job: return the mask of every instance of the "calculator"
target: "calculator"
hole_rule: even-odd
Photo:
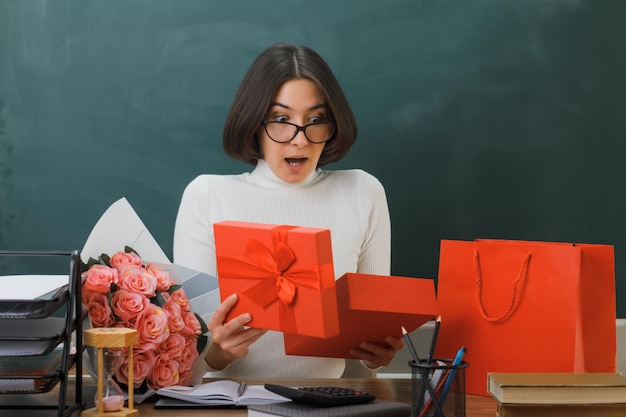
[[[322,386],[294,388],[280,385],[270,384],[265,384],[265,388],[270,391],[290,399],[295,402],[304,403],[321,407],[328,407],[367,403],[375,400],[375,396],[367,392],[343,387]]]

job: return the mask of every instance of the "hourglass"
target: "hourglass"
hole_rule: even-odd
[[[118,411],[123,408],[125,399],[124,394],[122,390],[112,377],[123,362],[123,352],[119,350],[115,350],[111,348],[107,348],[103,350],[103,361],[104,383],[102,397],[104,411]],[[99,403],[98,392],[95,396],[95,401],[96,407]]]
[[[134,388],[132,383],[133,379],[133,345],[137,344],[138,338],[137,331],[133,329],[121,328],[93,328],[84,331],[84,344],[97,348],[97,392],[95,398],[96,407],[83,411],[83,415],[102,417],[133,417],[138,415],[138,411],[133,408],[134,402],[133,394]],[[113,375],[123,361],[123,356],[121,350],[112,348],[124,348],[128,347],[128,407],[123,407],[124,397],[122,390],[113,379]]]

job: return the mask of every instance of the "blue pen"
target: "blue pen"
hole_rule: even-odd
[[[458,351],[454,360],[453,359],[452,368],[449,373],[441,394],[440,402],[443,407],[444,402],[449,391],[451,387],[457,371],[457,366],[461,364],[463,359],[464,353],[468,350],[464,347],[461,347]]]
[[[456,366],[460,365],[462,361],[464,354],[465,353],[467,349],[465,347],[461,347],[457,353],[455,358],[453,362],[453,365]]]

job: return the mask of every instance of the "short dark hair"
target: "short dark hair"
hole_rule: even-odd
[[[313,50],[304,46],[298,46],[286,43],[280,43],[271,46],[265,50],[254,60],[243,79],[235,96],[229,113],[226,119],[223,135],[223,144],[225,152],[233,158],[254,165],[263,157],[256,133],[265,117],[275,93],[284,82],[295,79],[308,79],[315,83],[326,101],[336,125],[334,136],[326,143],[318,164],[320,166],[342,159],[356,140],[357,130],[356,120],[343,91],[328,64]]]

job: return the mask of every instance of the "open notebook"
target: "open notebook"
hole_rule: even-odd
[[[196,404],[210,406],[241,406],[256,405],[280,402],[291,401],[286,398],[265,389],[263,385],[247,385],[231,380],[220,380],[202,384],[194,387],[180,386],[171,386],[157,390],[157,395],[164,397],[158,400],[154,407],[173,406],[177,405],[181,407],[185,407],[184,403],[161,400],[173,399],[180,400],[192,404]]]

